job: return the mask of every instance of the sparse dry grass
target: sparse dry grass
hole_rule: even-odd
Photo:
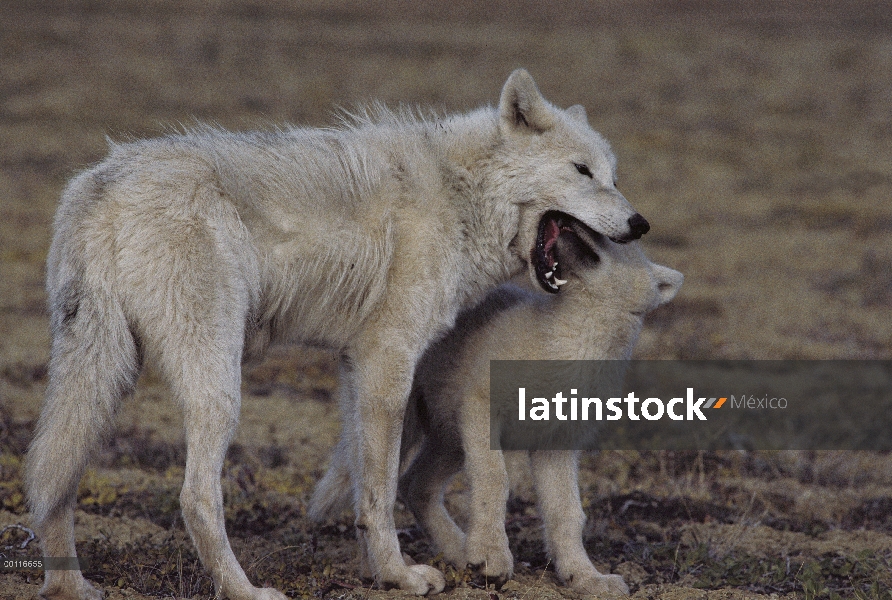
[[[55,203],[67,177],[105,153],[105,137],[151,136],[198,118],[241,129],[285,121],[327,125],[334,107],[375,99],[463,110],[495,101],[504,77],[518,65],[530,69],[547,97],[562,106],[583,102],[593,125],[611,140],[620,160],[620,189],[654,225],[644,243],[653,259],[684,271],[687,280],[677,300],[653,314],[637,349],[640,358],[889,358],[892,353],[892,161],[892,53],[888,35],[892,20],[882,2],[810,2],[723,4],[535,2],[438,4],[286,2],[126,0],[122,2],[4,2],[0,10],[0,355],[0,524],[27,523],[21,488],[21,463],[44,390],[49,343],[44,308],[43,271]],[[892,583],[892,460],[886,455],[859,453],[604,453],[586,458],[581,478],[590,523],[586,545],[599,566],[624,575],[638,598],[888,598]],[[314,529],[304,519],[306,501],[338,431],[333,357],[322,351],[280,349],[245,373],[243,423],[224,472],[228,528],[237,552],[255,583],[271,583],[295,597],[392,598],[400,594],[373,590],[358,577],[351,519]],[[98,459],[80,489],[77,533],[80,552],[92,561],[88,574],[114,598],[210,596],[212,588],[183,529],[177,506],[184,455],[179,417],[160,381],[149,370],[119,417],[119,434]],[[530,495],[522,479],[508,519],[519,576],[496,595],[505,598],[576,598],[550,576]],[[441,564],[409,516],[399,512],[402,544],[417,559]],[[492,598],[468,573],[449,570],[449,598]],[[0,574],[0,598],[34,595],[36,581],[21,574]],[[464,488],[458,481],[448,501],[461,508]],[[0,546],[19,540],[10,530]]]

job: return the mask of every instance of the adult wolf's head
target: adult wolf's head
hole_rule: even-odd
[[[616,187],[616,161],[606,140],[589,126],[584,108],[578,105],[565,110],[558,109],[544,99],[532,78],[524,69],[518,69],[511,74],[502,90],[498,111],[501,143],[497,157],[504,176],[503,186],[520,209],[519,233],[515,241],[515,250],[528,263],[530,276],[548,292],[557,293],[561,287],[560,268],[553,251],[558,235],[575,220],[616,242],[625,243],[639,238],[650,229],[646,219],[636,212]]]

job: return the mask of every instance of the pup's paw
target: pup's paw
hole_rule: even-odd
[[[500,584],[510,579],[513,574],[513,557],[508,546],[507,536],[503,533],[499,535],[493,535],[485,537],[477,536],[468,536],[465,553],[467,563],[490,583]]]
[[[440,593],[445,587],[445,578],[437,569],[423,564],[414,564],[409,566],[403,571],[385,579],[384,584],[393,584],[403,590],[421,596]]]
[[[457,567],[462,568],[468,563],[465,558],[466,536],[453,522],[448,522],[441,524],[430,524],[430,535],[437,550],[441,552],[445,561]]]
[[[568,577],[568,585],[573,589],[580,592],[599,596],[604,595],[612,597],[619,595],[629,595],[629,589],[621,576],[613,574],[588,574],[581,576]]]

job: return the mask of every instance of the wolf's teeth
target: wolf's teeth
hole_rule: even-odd
[[[555,283],[557,286],[561,286],[567,283],[567,280],[563,280],[555,278]]]
[[[555,269],[556,270],[558,266],[558,262],[554,262],[553,265],[553,269]]]
[[[545,274],[545,278],[547,279],[551,278],[554,272],[555,271],[549,271],[549,272]]]

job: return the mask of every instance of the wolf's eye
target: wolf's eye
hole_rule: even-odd
[[[579,173],[593,179],[593,175],[587,165],[579,163],[574,163],[575,168]]]

